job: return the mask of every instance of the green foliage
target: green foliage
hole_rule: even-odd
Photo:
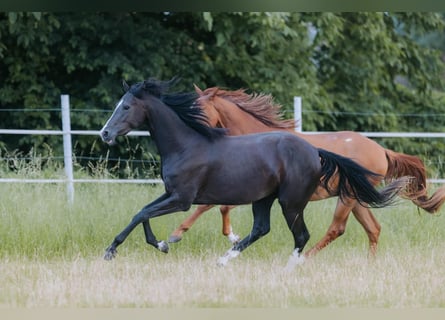
[[[0,16],[0,109],[18,109],[26,108],[26,112],[1,112],[0,128],[60,129],[59,107],[60,94],[71,94],[72,129],[100,130],[109,115],[104,109],[110,110],[122,93],[120,85],[122,79],[132,82],[152,77],[167,79],[177,75],[183,79],[178,90],[193,90],[193,82],[201,87],[218,86],[234,89],[242,88],[273,94],[277,102],[283,104],[286,117],[291,117],[293,96],[303,96],[304,130],[406,131],[414,130],[443,131],[443,117],[427,120],[399,117],[403,114],[441,113],[441,99],[436,98],[443,90],[443,39],[444,15],[420,12],[390,13],[361,12],[351,13],[210,12],[116,13],[47,13],[2,12]],[[2,147],[26,153],[50,144],[57,155],[61,153],[61,138],[53,136],[5,136],[1,137]],[[110,149],[110,158],[156,158],[156,151],[148,138],[139,144],[139,140],[125,139],[124,145]],[[102,157],[109,150],[95,137],[75,137],[76,155]],[[410,141],[401,151],[419,153]],[[424,147],[427,154],[434,154],[432,145]],[[81,165],[87,166],[87,161],[80,160]]]
[[[430,98],[432,89],[442,89],[442,64],[439,52],[428,48],[422,47],[402,31],[406,29],[415,28],[420,31],[425,32],[443,28],[443,20],[436,14],[397,14],[391,15],[384,13],[346,13],[339,15],[335,21],[334,34],[319,41],[319,47],[316,51],[316,59],[319,64],[319,79],[323,87],[328,93],[328,99],[331,103],[331,112],[347,112],[390,113],[391,109],[401,113],[416,99],[416,95],[420,95],[424,99],[424,103],[432,103]],[[388,131],[395,130],[403,131],[407,129],[400,125],[399,120],[391,116],[382,118],[370,125],[366,119],[356,122],[356,118],[349,120],[340,117],[322,127],[326,130]],[[401,86],[397,86],[396,81],[397,77],[407,79],[411,90],[409,94],[404,91],[405,105],[401,105]],[[328,19],[322,15],[314,23],[322,29],[327,29],[333,19]],[[404,21],[405,26],[401,31],[397,29],[399,21]],[[312,129],[322,129],[314,121]],[[422,113],[420,109],[415,112]],[[329,18],[332,14],[326,14]]]

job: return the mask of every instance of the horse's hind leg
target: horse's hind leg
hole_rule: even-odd
[[[369,240],[369,254],[371,258],[376,256],[378,241],[381,229],[380,225],[372,213],[369,208],[364,207],[357,203],[354,207],[352,211],[356,218],[360,223],[363,227],[367,233]]]
[[[309,232],[304,221],[304,215],[303,208],[299,208],[295,209],[291,208],[288,208],[281,202],[282,211],[290,231],[292,232],[294,240],[294,251],[289,259],[286,269],[291,270],[295,265],[303,263],[304,259],[301,253],[303,249],[310,237]]]
[[[182,239],[183,233],[189,230],[189,229],[203,213],[211,209],[215,205],[199,205],[196,209],[187,219],[183,221],[179,227],[174,231],[172,233],[169,238],[168,242],[173,243],[178,242]]]
[[[224,256],[220,257],[218,261],[218,265],[222,266],[226,265],[228,261],[238,256],[240,252],[245,249],[261,237],[267,234],[270,230],[270,210],[273,203],[276,197],[275,195],[271,195],[267,197],[253,203],[252,202],[253,220],[253,225],[251,233],[246,237],[236,244],[229,250],[225,254]]]
[[[339,199],[335,210],[332,222],[327,231],[321,240],[317,242],[314,246],[305,253],[306,257],[314,256],[316,254],[344,233],[349,215],[354,204],[357,203],[355,200],[349,199],[348,201],[345,199],[346,204]]]

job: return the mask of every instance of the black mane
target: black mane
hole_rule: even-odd
[[[142,99],[144,95],[149,94],[159,99],[176,113],[184,123],[198,132],[212,140],[226,135],[226,130],[219,128],[213,128],[209,126],[208,119],[206,115],[200,107],[198,106],[196,101],[200,96],[195,92],[184,92],[168,93],[169,89],[179,81],[176,77],[168,81],[161,81],[151,78],[149,79],[135,84],[130,87],[128,91],[137,98]]]

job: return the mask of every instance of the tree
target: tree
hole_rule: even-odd
[[[178,90],[192,90],[193,82],[202,87],[219,86],[231,89],[245,88],[253,91],[271,93],[282,106],[286,117],[291,117],[292,97],[298,95],[303,97],[305,130],[329,130],[406,131],[419,119],[401,118],[397,114],[428,112],[437,114],[439,103],[436,98],[442,90],[443,66],[440,50],[419,41],[430,35],[443,30],[444,20],[442,15],[434,13],[228,13],[188,12],[132,13],[0,13],[0,72],[2,80],[0,87],[0,109],[17,109],[26,108],[28,112],[1,112],[0,126],[6,128],[35,128],[48,129],[61,127],[59,113],[33,110],[58,108],[61,93],[70,94],[73,113],[72,126],[76,129],[100,129],[109,114],[99,111],[112,108],[114,103],[123,94],[120,85],[122,79],[133,82],[152,77],[166,80],[178,74],[182,79]],[[2,142],[6,149],[17,148],[25,152],[31,148],[41,148],[46,143],[52,146],[54,153],[61,153],[55,137],[38,137],[2,136]],[[76,154],[99,156],[106,152],[107,148],[94,137],[75,137]],[[118,157],[124,154],[139,158],[145,156],[147,150],[156,154],[148,140],[141,145],[128,139],[124,146],[111,149],[111,157]],[[444,125],[439,119],[434,119],[434,125]],[[356,112],[362,112],[367,116],[357,117]],[[402,79],[408,85],[402,85],[398,79]]]

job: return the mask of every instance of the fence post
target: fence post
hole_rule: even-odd
[[[302,112],[301,97],[295,96],[294,97],[294,113],[295,127],[295,131],[298,132],[302,132]]]
[[[74,201],[74,192],[73,173],[72,150],[71,130],[70,119],[70,110],[69,95],[61,95],[62,126],[63,135],[64,157],[64,164],[65,172],[67,180],[67,195],[69,204],[72,204]]]

